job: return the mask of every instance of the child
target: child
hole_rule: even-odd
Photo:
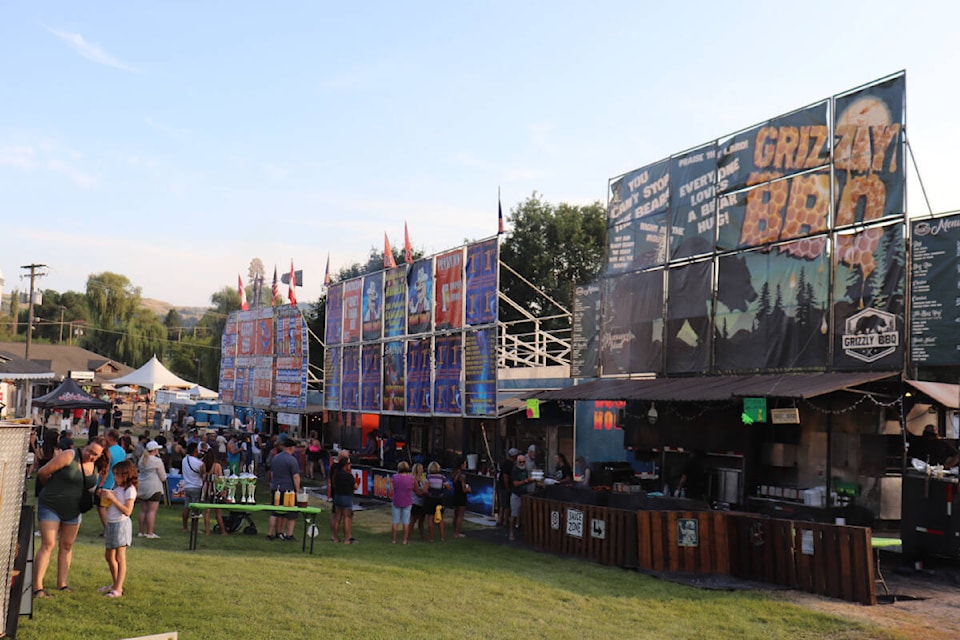
[[[138,479],[138,468],[132,461],[123,460],[114,467],[115,486],[113,490],[101,490],[101,501],[109,500],[107,511],[107,523],[104,537],[105,541],[105,558],[111,573],[112,585],[99,588],[106,597],[113,598],[122,597],[126,571],[126,547],[130,545],[132,540],[132,522],[130,517],[137,499]]]

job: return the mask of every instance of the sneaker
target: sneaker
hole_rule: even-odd
[[[144,534],[143,538],[144,537],[150,539],[158,539],[161,537],[160,536],[154,533],[150,533],[152,534]]]
[[[276,536],[268,534],[265,536],[267,540],[275,540],[282,539],[282,535],[280,536]]]
[[[296,537],[293,535],[283,535],[282,540],[287,541],[296,541]]]
[[[143,538],[141,537],[147,537],[146,534],[142,533],[143,532],[138,532],[137,537]]]

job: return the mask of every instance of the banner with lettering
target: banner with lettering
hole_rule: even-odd
[[[436,256],[435,330],[439,331],[462,327],[463,305],[463,248]]]
[[[378,412],[382,410],[381,398],[382,380],[382,360],[380,344],[362,345],[361,356],[362,362],[361,397],[361,410],[367,412]]]
[[[433,258],[414,262],[407,276],[407,330],[409,334],[428,333],[431,329],[433,273]]]
[[[344,346],[342,354],[341,411],[358,411],[360,407],[359,403],[360,381],[360,348],[356,346]]]
[[[437,414],[456,415],[462,415],[461,388],[462,360],[462,337],[460,333],[446,335],[439,335],[435,337],[433,412]]]
[[[653,270],[646,272],[632,273],[605,279],[601,293],[602,317],[600,336],[600,364],[603,375],[646,372],[660,372],[662,368],[663,328],[663,270]]]
[[[956,340],[960,324],[960,215],[955,214],[944,217],[912,222],[911,260],[912,264],[910,358],[914,364],[937,365],[960,365],[960,340]]]
[[[497,319],[498,307],[497,297],[499,249],[498,239],[493,239],[467,246],[465,323],[469,326],[477,326],[494,323]]]
[[[363,284],[363,278],[354,278],[343,283],[343,330],[342,337],[344,343],[359,342],[361,335],[361,303]]]
[[[407,341],[406,366],[406,412],[410,414],[427,414],[431,413],[432,404],[430,395],[431,385],[431,356],[432,346],[429,338]]]
[[[396,268],[387,270],[385,275],[384,316],[384,338],[390,338],[402,337],[406,332],[406,283],[407,265],[405,264]]]
[[[464,406],[466,415],[475,417],[484,416],[495,416],[497,411],[496,400],[497,382],[496,341],[496,327],[465,332],[464,361],[465,380],[464,385]]]
[[[324,352],[324,407],[329,410],[340,410],[341,390],[341,347],[328,345]]]
[[[572,378],[589,378],[598,376],[599,352],[600,305],[600,283],[595,283],[576,286],[574,292],[572,319],[571,358],[570,365]]]
[[[342,284],[337,283],[328,287],[326,302],[325,319],[325,342],[327,345],[338,344],[342,342]]]
[[[383,411],[388,412],[403,413],[405,404],[405,375],[404,342],[400,341],[384,342],[383,361]]]
[[[276,360],[273,375],[275,380],[273,404],[284,409],[302,409],[306,408],[307,379],[309,364],[309,343],[307,333],[307,326],[299,307],[288,305],[274,307],[276,315],[277,339]]]
[[[379,340],[381,336],[383,321],[383,271],[363,276],[362,324],[362,340],[367,341]]]
[[[900,75],[884,82],[860,89],[835,99],[835,129],[836,227],[868,222],[889,216],[902,216],[904,212],[904,174],[903,139],[905,92],[905,75]]]
[[[717,149],[714,142],[671,158],[670,175],[670,206],[671,210],[670,241],[671,260],[712,253],[716,220],[716,195]]]
[[[633,171],[614,180],[610,183],[607,222],[607,274],[611,275],[665,263],[667,255],[667,229],[669,222],[670,170],[671,159],[666,159]]]

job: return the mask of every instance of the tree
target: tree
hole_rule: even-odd
[[[134,366],[140,366],[154,354],[162,355],[166,332],[158,317],[141,306],[140,288],[132,285],[127,277],[116,273],[105,272],[88,276],[85,296],[90,318],[90,328],[85,339],[87,347],[104,356]]]
[[[252,284],[258,275],[263,282],[265,275],[265,268],[263,263],[260,258],[256,257],[251,260],[248,270],[248,282]]]
[[[365,275],[379,271],[384,269],[383,260],[383,251],[375,247],[371,247],[369,252],[367,261],[363,263],[358,262],[342,268],[337,273],[333,280],[338,282]],[[402,265],[404,258],[402,249],[399,251],[391,247],[395,261],[398,265]],[[413,259],[417,260],[423,257],[423,251],[413,250]]]
[[[182,320],[180,314],[175,308],[171,308],[168,312],[163,322],[163,323],[167,330],[167,339],[170,341],[179,341],[182,337]]]
[[[592,281],[600,274],[605,248],[606,212],[599,200],[589,205],[553,204],[545,202],[540,194],[535,193],[511,210],[509,217],[511,230],[501,245],[501,261],[567,309],[572,310],[573,291],[576,285]],[[501,271],[501,290],[512,300],[535,316],[554,315],[562,311],[508,270]],[[516,311],[501,305],[501,316],[507,320],[520,318]]]

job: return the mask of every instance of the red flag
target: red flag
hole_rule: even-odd
[[[414,262],[413,257],[412,250],[409,238],[406,221],[404,227],[404,237],[405,241],[404,250],[404,262],[408,264],[412,264]]]
[[[296,306],[297,302],[295,291],[296,283],[296,277],[294,269],[293,261],[291,259],[290,276],[288,287],[288,299],[291,305],[292,306]]]
[[[502,204],[500,199],[499,188],[498,190],[498,235],[503,234],[505,230],[504,225],[504,221],[502,209]]]
[[[397,265],[386,233],[384,233],[384,268],[395,268]]]
[[[328,252],[324,280],[324,286],[328,287],[330,283],[330,257]]]
[[[247,311],[249,308],[244,287],[241,276],[238,273],[238,291],[240,299],[240,307],[242,311]]]
[[[280,297],[279,287],[277,268],[275,264],[273,277],[271,293],[272,293],[272,300],[271,305],[276,306]]]

